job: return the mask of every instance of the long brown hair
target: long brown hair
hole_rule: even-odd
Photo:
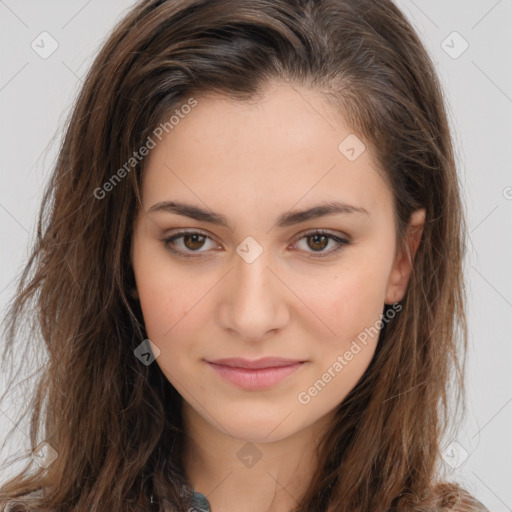
[[[464,409],[464,374],[467,332],[462,264],[466,235],[463,209],[442,92],[432,62],[408,20],[390,0],[149,0],[138,3],[114,30],[92,65],[71,115],[56,165],[44,196],[34,247],[5,320],[4,365],[13,368],[19,334],[28,326],[31,332],[18,342],[46,355],[33,401],[29,405],[31,450],[38,450],[43,439],[58,455],[48,467],[35,465],[30,456],[25,470],[4,484],[0,492],[0,507],[11,501],[12,511],[188,510],[190,493],[182,467],[181,398],[156,365],[142,365],[133,352],[146,337],[140,306],[130,292],[135,283],[129,255],[134,216],[139,203],[144,159],[130,160],[174,111],[204,92],[216,92],[245,102],[256,98],[270,82],[278,80],[318,90],[371,148],[393,191],[398,242],[405,247],[405,228],[413,210],[426,208],[426,222],[401,312],[381,329],[377,350],[364,376],[337,409],[335,419],[319,446],[317,472],[295,508],[302,512],[481,510],[464,488],[440,480],[440,445],[448,424]]]

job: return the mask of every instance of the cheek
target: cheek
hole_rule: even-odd
[[[197,315],[200,314],[200,308],[194,307],[201,299],[200,287],[190,288],[190,282],[187,283],[177,276],[173,277],[160,275],[148,277],[138,288],[140,302],[148,337],[158,345],[164,345],[177,337],[177,333],[180,333],[179,339],[186,335],[186,331],[191,329],[193,325],[198,325]]]
[[[140,244],[135,243],[132,257],[136,283],[140,304],[148,337],[159,346],[179,328],[197,300],[196,296],[199,292],[196,287],[191,286],[191,279],[186,273],[174,271],[165,252],[154,244],[141,242]]]
[[[300,290],[300,296],[305,297],[304,301],[315,315],[307,315],[326,335],[324,339],[333,341],[345,343],[360,333],[364,328],[374,324],[384,310],[384,301],[387,278],[387,268],[386,261],[367,258],[358,254],[357,258],[348,258],[333,272],[328,273],[322,277],[317,276],[316,282],[304,282]]]
[[[186,277],[182,274],[170,273],[168,267],[166,273],[159,272],[159,266],[153,265],[148,267],[145,271],[139,273],[140,285],[138,282],[139,297],[145,325],[148,338],[159,348],[160,353],[155,362],[167,378],[183,397],[188,397],[187,388],[189,384],[188,380],[193,373],[194,368],[192,362],[201,356],[201,348],[195,335],[198,327],[203,322],[197,316],[201,314],[199,286],[190,288],[190,277]],[[182,386],[181,382],[187,382],[187,386]]]
[[[312,303],[312,309],[321,312],[323,322],[329,327],[327,336],[318,336],[313,329],[311,339],[317,339],[312,353],[314,365],[302,384],[297,400],[308,414],[319,416],[327,413],[342,402],[362,377],[371,362],[377,345],[382,324],[380,320],[384,307],[382,297],[381,282],[377,273],[355,271],[333,279],[328,293],[313,295],[309,294],[309,299]]]

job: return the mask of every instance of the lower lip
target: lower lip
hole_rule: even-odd
[[[268,388],[280,382],[298,370],[304,363],[298,363],[291,365],[279,367],[273,367],[257,369],[250,369],[233,367],[207,362],[220,376],[241,388],[248,390],[259,390]]]

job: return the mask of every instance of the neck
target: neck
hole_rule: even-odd
[[[209,423],[184,401],[183,408],[185,439],[183,466],[188,480],[195,490],[205,495],[209,500],[212,512],[219,510],[226,512],[243,510],[249,512],[288,512],[294,509],[307,488],[317,466],[317,444],[333,415],[324,416],[316,423],[306,427],[287,437],[269,442],[253,442],[248,439],[236,438],[224,431],[220,425]]]

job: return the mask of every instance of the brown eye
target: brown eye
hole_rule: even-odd
[[[329,239],[327,236],[318,234],[314,234],[306,237],[308,241],[312,240],[312,243],[307,245],[311,248],[316,251],[322,251],[328,245]]]
[[[311,257],[321,257],[328,256],[343,249],[345,245],[350,245],[350,241],[339,237],[333,234],[321,230],[307,233],[298,240],[297,244],[303,240],[306,240],[305,248],[298,248],[310,254]],[[329,246],[329,242],[333,242],[334,247],[330,250],[325,250]]]
[[[184,258],[191,258],[206,255],[208,247],[207,242],[211,241],[213,244],[213,240],[207,235],[200,232],[190,231],[184,231],[162,239],[164,247],[172,253]]]
[[[204,244],[206,238],[204,235],[196,234],[189,234],[183,236],[183,243],[187,249],[194,251],[195,250],[201,249]]]

